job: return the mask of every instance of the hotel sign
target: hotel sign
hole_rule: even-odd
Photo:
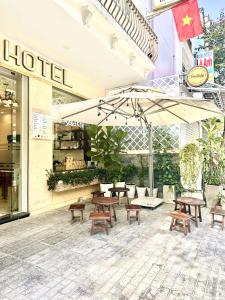
[[[153,0],[153,11],[156,11],[163,10],[163,9],[172,7],[180,2],[184,1],[182,0]]]
[[[56,82],[72,89],[72,87],[67,81],[67,73],[66,69],[65,69],[60,66],[41,56],[37,55],[32,52],[22,48],[21,46],[14,44],[7,40],[4,40],[4,50],[3,60],[17,67],[23,68],[24,70],[34,74],[36,74],[43,78]]]
[[[206,83],[209,77],[208,69],[202,66],[197,66],[195,67],[194,67],[188,72],[187,77],[187,81],[189,85],[193,87],[197,87],[201,86]]]

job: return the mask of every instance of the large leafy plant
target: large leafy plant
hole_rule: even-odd
[[[87,132],[91,142],[91,149],[88,153],[89,156],[91,156],[92,160],[96,161],[100,167],[104,167],[107,171],[107,175],[105,179],[107,180],[120,181],[123,175],[122,168],[122,164],[120,154],[125,152],[125,145],[126,141],[125,140],[127,133],[122,130],[111,127],[113,126],[104,127],[93,125],[89,125],[87,128]]]
[[[201,147],[201,151],[203,156],[203,171],[204,183],[211,185],[219,185],[224,184],[225,180],[224,171],[225,173],[225,164],[224,143],[224,139],[221,132],[218,127],[218,123],[216,118],[212,118],[207,121],[203,126],[204,133],[204,137],[198,140]]]
[[[180,164],[181,180],[183,187],[189,191],[195,191],[197,188],[197,181],[200,173],[201,167],[201,153],[199,148],[197,144],[193,143],[191,143],[186,145],[181,149],[180,154]]]

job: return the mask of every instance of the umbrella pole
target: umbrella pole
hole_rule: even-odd
[[[150,195],[152,198],[153,194],[153,163],[153,150],[152,133],[152,124],[150,123],[147,128],[148,130],[148,141],[149,153],[148,162],[149,166],[148,170],[149,174],[149,179]]]

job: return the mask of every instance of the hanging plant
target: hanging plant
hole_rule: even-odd
[[[183,187],[189,191],[195,191],[197,188],[197,182],[200,172],[202,159],[201,158],[201,153],[199,148],[195,143],[191,143],[186,145],[185,145],[181,151],[180,152],[180,164],[181,180]]]

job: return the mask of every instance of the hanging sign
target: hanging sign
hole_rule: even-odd
[[[201,51],[196,54],[196,65],[199,66],[203,66],[207,68],[209,75],[208,82],[214,82],[214,65],[213,50],[209,50],[211,51]]]
[[[163,10],[163,9],[172,7],[178,3],[184,1],[182,0],[153,0],[153,11]]]
[[[194,67],[188,72],[187,77],[187,81],[189,85],[193,87],[197,87],[201,86],[207,82],[208,80],[209,74],[207,68],[206,68],[202,66],[197,66],[195,67]]]

